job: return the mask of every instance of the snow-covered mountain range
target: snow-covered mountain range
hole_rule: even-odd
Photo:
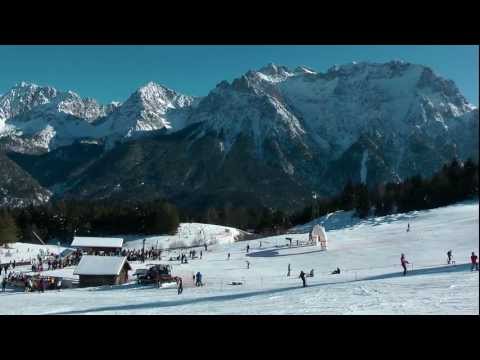
[[[96,100],[89,98],[82,98],[73,91],[63,92],[51,87],[43,87],[33,84],[22,82],[0,97],[0,140],[3,139],[4,147],[15,152],[32,153],[48,151],[64,146],[70,145],[78,140],[91,139],[112,143],[117,140],[124,138],[129,138],[155,130],[179,128],[184,126],[185,114],[178,110],[195,105],[195,98],[183,95],[152,82],[139,89],[128,98],[123,104],[116,102],[106,105],[100,105]]]
[[[43,166],[54,165],[59,153],[53,150],[64,148],[79,142],[93,142],[105,147],[102,154],[87,151],[73,174],[48,179],[49,189],[63,189],[56,196],[136,196],[153,193],[169,198],[186,198],[200,202],[215,198],[221,201],[230,198],[256,199],[267,205],[290,206],[292,200],[301,203],[314,191],[327,195],[339,190],[348,179],[373,185],[379,182],[396,180],[418,174],[428,176],[452,158],[478,158],[478,109],[467,101],[453,82],[435,74],[429,67],[398,61],[385,63],[353,63],[333,67],[324,73],[302,66],[294,69],[270,64],[256,71],[251,70],[231,82],[222,81],[204,98],[196,98],[181,94],[155,83],[150,83],[140,88],[122,103],[102,105],[91,99],[84,99],[72,91],[62,92],[52,88],[22,83],[0,97],[0,146],[11,152],[29,154],[48,153],[41,158],[42,167],[35,158],[18,162],[40,179]]]

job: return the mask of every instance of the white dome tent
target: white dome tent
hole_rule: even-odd
[[[314,242],[316,246],[320,246],[322,250],[327,250],[327,244],[328,242],[326,232],[323,226],[316,224],[312,229],[310,235],[310,240]]]

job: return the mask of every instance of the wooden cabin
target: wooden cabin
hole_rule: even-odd
[[[128,281],[128,271],[132,269],[126,257],[114,256],[100,256],[84,255],[80,261],[73,274],[79,276],[79,286],[82,287],[94,286],[113,285],[117,285],[122,284]]]
[[[74,237],[74,238],[71,244],[72,248],[80,249],[81,250],[89,255],[97,255],[106,254],[108,255],[119,254],[122,248],[124,240],[123,238],[114,238],[92,237]]]

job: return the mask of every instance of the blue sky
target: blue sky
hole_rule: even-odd
[[[334,46],[224,46],[113,46],[98,45],[94,46],[0,46],[0,95],[18,82],[28,81],[43,85],[50,85],[62,90],[72,90],[77,92],[83,97],[93,97],[104,103],[116,100],[123,101],[137,88],[151,81],[155,81],[173,89],[189,95],[205,95],[222,80],[231,80],[251,69],[257,69],[270,62],[294,68],[299,65],[306,65],[318,71],[324,71],[335,64],[342,64],[354,61],[365,61],[384,62],[396,59],[427,65],[440,75],[454,81],[469,101],[478,106],[479,55],[477,46],[365,46],[361,45],[349,46],[342,45]]]

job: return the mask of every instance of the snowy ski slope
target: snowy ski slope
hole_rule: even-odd
[[[259,248],[259,240],[250,241],[250,255],[245,253],[246,242],[221,242],[211,246],[201,259],[189,260],[188,265],[173,261],[174,272],[184,277],[184,293],[178,296],[174,288],[157,289],[149,286],[139,286],[133,283],[120,286],[78,289],[26,294],[9,291],[0,294],[0,314],[470,314],[479,315],[479,273],[470,271],[469,260],[470,252],[479,250],[479,212],[478,201],[458,204],[442,208],[369,219],[361,221],[344,212],[335,213],[328,217],[329,250],[323,253],[314,247],[285,247],[285,235],[261,239],[263,248]],[[411,263],[407,277],[402,277],[399,259],[402,251]],[[302,288],[298,275],[301,269],[308,273],[313,268],[316,276],[307,279],[308,287]],[[193,287],[191,277],[196,270],[202,272],[205,286],[200,288]],[[457,265],[447,265],[446,252],[451,248]],[[308,238],[308,233],[295,233],[288,236],[301,242]],[[342,269],[342,275],[329,275],[338,266]],[[286,277],[288,264],[292,264],[292,277]],[[241,282],[238,286],[229,285],[232,281]],[[409,222],[412,231],[405,232]],[[130,242],[129,246],[141,246],[141,241],[136,245]],[[231,252],[231,259],[227,260],[227,252]],[[250,270],[246,266],[247,259],[250,263]]]

